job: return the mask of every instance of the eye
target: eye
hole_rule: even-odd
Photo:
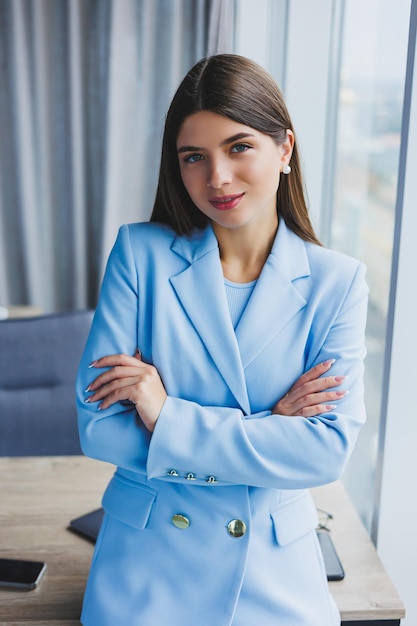
[[[236,144],[231,148],[231,152],[237,153],[241,153],[245,152],[251,148],[251,146],[247,144],[241,143],[237,144]]]
[[[201,154],[195,153],[184,157],[183,162],[186,163],[195,163],[203,159],[203,157]]]

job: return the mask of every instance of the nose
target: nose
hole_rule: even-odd
[[[223,186],[232,182],[232,172],[230,166],[225,158],[215,158],[217,159],[212,159],[208,173],[207,180],[207,186],[214,189],[221,189]]]

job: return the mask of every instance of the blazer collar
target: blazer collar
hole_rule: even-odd
[[[270,254],[259,277],[253,293],[236,330],[243,366],[247,367],[256,357],[285,327],[290,320],[305,306],[306,302],[297,285],[298,280],[310,276],[310,268],[305,246],[305,242],[289,229],[281,217],[277,234]]]
[[[251,298],[235,332],[231,322],[225,290],[217,240],[210,225],[202,231],[194,231],[190,237],[176,237],[171,249],[189,263],[184,270],[170,279],[178,297],[188,316],[205,344],[207,349],[229,388],[245,413],[250,413],[250,409],[244,370],[253,360],[284,327],[293,316],[305,305],[305,301],[293,283],[299,278],[310,274],[304,242],[285,226],[285,222],[281,219],[276,237],[270,254],[259,278]]]
[[[197,261],[206,254],[214,251],[218,254],[219,252],[217,240],[211,225],[202,230],[194,230],[190,236],[177,236],[172,243],[171,249],[190,263]]]

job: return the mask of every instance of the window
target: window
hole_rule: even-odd
[[[373,511],[374,489],[383,378],[386,327],[389,296],[397,182],[410,9],[411,0],[399,0],[394,3],[389,0],[347,0],[344,4],[342,28],[340,82],[337,122],[333,207],[330,214],[330,246],[363,260],[367,264],[370,295],[367,331],[366,398],[368,421],[361,433],[344,478],[344,482],[366,526],[370,529]]]

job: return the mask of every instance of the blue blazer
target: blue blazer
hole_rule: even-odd
[[[321,554],[315,535],[317,515],[307,488],[335,481],[342,474],[365,416],[363,390],[364,335],[367,300],[364,265],[352,258],[301,240],[281,220],[274,245],[236,330],[230,320],[217,241],[211,226],[182,238],[164,225],[149,223],[122,226],[109,260],[96,313],[80,367],[77,384],[80,438],[84,454],[118,466],[102,500],[106,513],[95,550],[84,601],[82,623],[89,626],[245,626],[336,626],[340,618],[328,590]],[[121,403],[102,411],[85,401],[85,389],[98,373],[87,364],[102,356],[117,353],[133,354],[139,346],[144,360],[157,366],[168,395],[152,436],[143,426],[131,404]],[[333,412],[311,418],[270,414],[272,405],[285,394],[298,377],[315,364],[331,358],[337,359],[330,373],[349,376],[344,387],[350,390]]]

